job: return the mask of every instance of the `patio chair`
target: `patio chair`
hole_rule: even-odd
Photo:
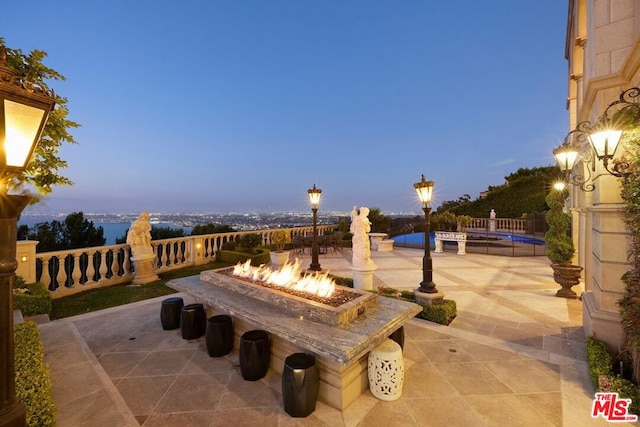
[[[292,238],[292,240],[294,255],[303,255],[305,250],[304,241],[302,236],[297,235]]]
[[[324,254],[328,254],[329,250],[332,250],[335,254],[335,235],[331,234],[333,235],[326,235],[322,241]]]
[[[339,231],[334,233],[334,252],[338,251],[338,252],[342,253],[342,242],[344,234],[344,233]]]

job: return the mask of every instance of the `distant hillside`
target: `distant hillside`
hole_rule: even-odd
[[[448,210],[457,215],[468,215],[479,218],[488,217],[492,208],[499,218],[519,218],[526,214],[547,212],[548,208],[545,201],[545,197],[554,182],[560,178],[560,172],[557,166],[548,166],[533,168],[521,168],[505,178],[506,184],[495,186],[490,186],[486,192],[475,200],[471,200],[469,195],[465,195],[454,201],[445,201],[435,212],[440,213]]]

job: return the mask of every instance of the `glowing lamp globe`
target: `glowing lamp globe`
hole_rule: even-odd
[[[322,191],[321,189],[316,188],[316,185],[314,184],[312,189],[308,190],[309,199],[311,204],[314,208],[317,208],[320,202],[320,199]]]
[[[434,181],[426,181],[423,174],[420,182],[414,184],[415,189],[421,202],[426,206],[431,202],[433,189],[434,185]]]

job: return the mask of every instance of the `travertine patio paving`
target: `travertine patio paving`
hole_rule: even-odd
[[[222,358],[209,358],[204,347],[204,339],[182,341],[179,330],[162,331],[159,318],[160,298],[40,325],[47,359],[51,366],[59,426],[219,426],[235,425],[286,426],[290,425],[365,426],[478,426],[485,425],[564,426],[605,425],[604,419],[591,419],[590,413],[593,391],[587,372],[579,301],[561,299],[554,296],[558,286],[554,283],[545,257],[510,258],[472,254],[458,256],[453,253],[433,254],[434,280],[446,298],[457,300],[458,316],[449,327],[414,319],[405,328],[405,381],[402,397],[394,402],[378,401],[368,391],[342,413],[319,402],[315,412],[307,418],[291,418],[282,408],[279,375],[271,373],[259,382],[245,382],[239,373],[237,350]],[[392,252],[373,252],[377,267],[374,284],[413,290],[422,278],[422,250],[397,248]],[[320,256],[321,266],[338,275],[351,276],[348,251]],[[303,265],[309,262],[309,254],[304,254]]]

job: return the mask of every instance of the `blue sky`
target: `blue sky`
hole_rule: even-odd
[[[566,100],[567,65],[564,56],[567,4],[562,0],[515,1],[511,0],[407,1],[290,1],[138,0],[36,2],[32,1],[3,4],[0,33],[9,48],[46,50],[46,64],[66,76],[66,82],[53,82],[53,89],[69,99],[70,118],[83,126],[72,133],[80,145],[65,146],[60,154],[70,165],[63,173],[75,182],[74,187],[59,187],[32,211],[58,212],[217,211],[309,211],[307,191],[314,183],[324,191],[320,210],[349,211],[353,205],[377,207],[386,212],[421,212],[413,187],[422,174],[435,181],[434,206],[467,193],[474,199],[489,186],[503,184],[505,176],[520,168],[552,165],[552,151],[568,131]]]

